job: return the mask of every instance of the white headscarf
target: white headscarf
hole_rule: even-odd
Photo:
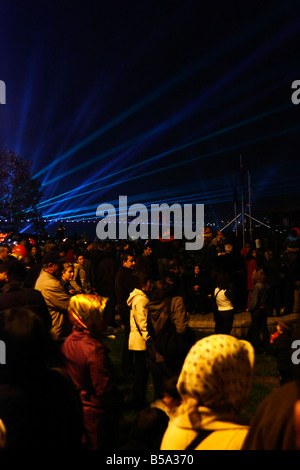
[[[253,348],[249,342],[238,339],[230,335],[224,335],[218,334],[205,337],[197,342],[190,350],[183,365],[177,384],[177,388],[182,398],[192,398],[196,400],[198,405],[216,409],[231,407],[237,412],[246,404],[251,384],[254,361],[254,352]]]

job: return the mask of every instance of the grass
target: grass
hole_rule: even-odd
[[[279,383],[276,359],[269,355],[260,354],[256,356],[254,370],[253,379],[249,397],[248,403],[242,414],[243,417],[249,424],[256,411],[258,406],[265,397],[274,389],[279,387]],[[131,382],[129,377],[124,375],[121,366],[121,360],[124,334],[122,330],[118,330],[115,334],[115,339],[107,337],[104,341],[110,352],[109,354],[114,369],[115,379],[124,399],[124,409],[125,429],[129,428],[136,413],[132,410],[130,405],[132,400]],[[150,376],[147,391],[147,400],[150,404],[154,398],[153,386]],[[197,339],[200,339],[199,335],[197,333]]]

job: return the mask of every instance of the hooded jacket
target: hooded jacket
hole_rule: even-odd
[[[177,296],[170,298],[166,298],[160,301],[151,301],[148,305],[149,317],[151,321],[153,327],[155,331],[159,331],[163,326],[166,320],[167,313],[169,310],[170,317],[174,324],[178,334],[182,334],[186,332],[188,327],[188,319],[184,305],[183,298],[179,296]],[[162,355],[157,352],[154,346],[152,353],[155,358],[155,362],[162,362],[166,359]]]
[[[150,338],[147,329],[147,319],[148,311],[147,307],[149,302],[149,300],[145,292],[140,289],[135,288],[130,294],[127,303],[130,309],[130,330],[128,346],[129,350],[135,350],[137,351],[146,350],[146,341]]]

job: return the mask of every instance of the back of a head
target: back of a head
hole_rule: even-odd
[[[216,284],[217,286],[218,287],[222,289],[228,289],[229,287],[230,282],[230,278],[228,274],[226,273],[220,273],[217,278]]]
[[[259,268],[253,272],[253,276],[252,276],[254,283],[260,283],[264,284],[266,280],[266,276],[263,270]]]
[[[150,450],[159,450],[161,441],[165,431],[168,425],[169,419],[165,412],[160,409],[153,407],[149,407],[139,411],[133,424],[133,428],[132,437],[141,443]]]
[[[8,282],[14,281],[21,282],[25,281],[26,276],[27,272],[25,265],[22,262],[18,261],[13,261],[8,264],[7,274]]]
[[[46,369],[50,360],[52,351],[52,340],[40,317],[28,308],[22,307],[17,307],[5,310],[1,314],[0,327],[1,337],[6,347],[6,362],[5,366],[1,367],[1,378],[5,383],[22,384],[28,383],[32,380],[39,379],[41,375]]]
[[[165,299],[171,296],[173,292],[173,288],[172,284],[169,283],[164,280],[159,280],[154,283],[154,284],[151,297],[151,301],[156,302],[161,302]]]
[[[77,329],[86,330],[99,334],[106,328],[105,310],[108,302],[108,298],[93,294],[78,294],[71,297],[68,309],[69,318],[71,322]]]
[[[190,350],[185,360],[178,380],[177,387],[180,394],[183,400],[191,398],[199,405],[208,407],[214,409],[231,409],[238,413],[247,402],[248,396],[251,384],[254,362],[254,350],[252,346],[248,341],[240,340],[230,335],[217,334],[208,336],[198,341]]]

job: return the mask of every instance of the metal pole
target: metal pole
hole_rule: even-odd
[[[250,177],[250,173],[248,170],[248,189],[249,207],[249,223],[250,237],[250,241],[252,241],[252,224],[251,207],[251,194]]]

